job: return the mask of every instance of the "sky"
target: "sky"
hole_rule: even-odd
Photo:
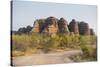
[[[95,5],[83,5],[75,4],[59,3],[42,2],[26,1],[13,1],[12,10],[12,30],[17,30],[21,27],[25,27],[29,25],[32,26],[33,26],[35,20],[37,19],[46,18],[50,16],[53,16],[59,19],[62,17],[66,19],[68,22],[69,23],[70,23],[72,19],[76,19],[76,21],[84,21],[89,24],[90,28],[93,28],[96,34],[97,32],[97,6]]]

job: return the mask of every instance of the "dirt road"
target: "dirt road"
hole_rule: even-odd
[[[69,59],[70,56],[74,56],[75,55],[81,54],[83,52],[80,50],[73,50],[69,51],[66,51],[58,53],[54,53],[42,54],[34,54],[30,56],[26,56],[16,57],[13,59],[13,64],[16,66],[29,65],[33,65],[46,64],[53,64],[66,63],[73,62],[73,60]]]

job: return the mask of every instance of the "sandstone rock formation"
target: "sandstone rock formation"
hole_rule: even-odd
[[[95,35],[94,31],[92,30],[94,29],[90,29],[90,35]]]
[[[59,32],[69,32],[68,26],[68,22],[63,18],[60,18],[59,22],[58,20],[58,24]]]
[[[62,33],[66,33],[64,32],[70,33],[84,35],[95,35],[94,31],[92,30],[94,29],[90,29],[88,23],[81,21],[83,22],[79,22],[74,19],[72,19],[72,20],[69,24],[68,26],[68,22],[63,18],[61,18],[58,20],[57,18],[50,16],[52,17],[49,17],[45,19],[38,19],[35,21],[34,22],[33,28],[33,32],[42,33],[58,33],[56,32]]]
[[[39,24],[37,19],[36,21],[34,21],[33,27],[32,31],[35,32],[41,32],[39,31],[40,29]]]
[[[57,20],[58,22],[57,18],[53,17],[49,17],[47,18],[46,18],[44,23],[40,32],[44,32],[45,34],[45,32],[52,33],[56,33],[58,31],[58,27]]]
[[[82,21],[82,22],[79,23],[79,33],[82,35],[90,35],[90,32],[88,23],[86,23]]]
[[[74,32],[76,34],[80,33],[79,32],[78,26],[78,22],[74,19],[73,18],[69,25],[68,27],[69,27],[70,32]]]

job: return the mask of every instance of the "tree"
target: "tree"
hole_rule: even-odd
[[[32,27],[28,25],[27,27],[22,27],[17,30],[19,31],[16,31],[16,34],[20,34],[24,33],[25,34],[29,33],[32,29]]]

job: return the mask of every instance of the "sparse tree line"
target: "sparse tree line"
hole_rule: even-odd
[[[19,31],[12,31],[12,34],[26,34],[30,33],[33,27],[32,28],[29,24],[27,27],[22,27],[17,30]]]

